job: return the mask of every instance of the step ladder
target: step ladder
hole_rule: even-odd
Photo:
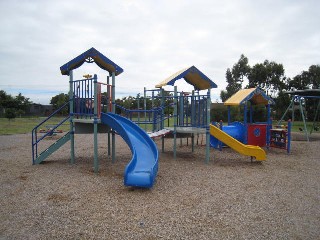
[[[33,151],[33,164],[39,164],[56,151],[71,139],[71,135],[69,131],[68,133],[63,136],[58,140],[42,152],[41,152],[38,156],[37,151]]]

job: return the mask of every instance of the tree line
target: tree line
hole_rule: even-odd
[[[307,71],[303,71],[292,79],[285,76],[285,71],[282,64],[267,60],[262,63],[257,63],[251,67],[248,62],[248,58],[242,54],[238,62],[234,64],[232,68],[228,68],[226,72],[226,77],[227,85],[226,90],[221,91],[220,97],[223,102],[239,90],[243,88],[259,87],[265,91],[267,95],[276,99],[281,92],[296,89],[302,90],[305,89],[320,89],[320,65],[311,65]],[[246,79],[248,84],[244,85]]]
[[[288,106],[290,102],[289,95],[283,92],[296,89],[320,89],[320,65],[312,65],[306,70],[297,75],[292,78],[286,77],[283,65],[274,61],[265,60],[261,63],[257,63],[250,67],[248,58],[242,54],[239,59],[232,67],[227,69],[225,75],[227,84],[226,89],[220,92],[220,96],[222,103],[239,90],[244,88],[259,87],[265,91],[267,95],[273,98],[276,104],[273,107],[273,118],[280,118],[282,114]],[[24,115],[32,103],[29,98],[25,97],[20,93],[14,97],[0,89],[0,110],[9,118],[13,118],[19,115]],[[130,96],[116,99],[116,104],[120,105],[128,109],[142,109],[144,106],[144,99],[139,94],[134,97]],[[53,107],[53,110],[57,109],[70,99],[67,93],[61,93],[51,98],[50,103]],[[305,99],[307,118],[312,119],[314,112],[314,108],[315,102],[311,99]],[[226,116],[226,109],[220,107],[212,112],[212,120],[216,120],[220,119],[225,120]],[[149,97],[146,101],[147,109],[149,109],[153,106],[160,106],[160,96],[159,93],[153,102]],[[232,114],[237,118],[241,118],[236,108]],[[167,97],[165,105],[171,104]],[[164,111],[169,114],[172,110],[168,109]],[[166,97],[171,93],[165,92]]]
[[[27,112],[30,107],[32,103],[29,98],[28,98],[24,96],[20,93],[16,96],[15,97],[11,95],[6,93],[4,90],[0,90],[0,113],[10,120],[11,119],[15,118],[17,115],[21,117],[21,115],[23,115]]]
[[[226,90],[222,90],[220,93],[220,97],[223,102],[233,95],[235,93],[241,89],[246,88],[259,87],[265,91],[267,95],[274,99],[276,104],[273,107],[273,117],[279,119],[282,115],[290,103],[291,100],[289,95],[284,93],[287,91],[293,90],[320,89],[320,65],[312,65],[306,70],[292,78],[285,76],[285,70],[282,64],[274,61],[265,60],[264,62],[250,66],[248,58],[242,54],[237,62],[232,67],[227,69],[225,77],[226,76],[227,85]],[[316,101],[313,99],[305,99],[305,109],[307,114],[307,118],[313,119],[315,113]],[[226,115],[221,114],[224,119]]]

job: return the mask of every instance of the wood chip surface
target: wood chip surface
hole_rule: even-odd
[[[99,134],[99,151],[100,171],[98,175],[93,172],[93,135],[76,135],[75,140],[76,164],[70,165],[70,144],[68,143],[48,158],[42,165],[32,165],[31,152],[31,134],[0,136],[0,239],[42,239],[202,239],[319,239],[320,229],[320,135],[316,132],[309,143],[305,141],[293,141],[291,155],[280,149],[271,149],[267,151],[267,161],[250,163],[250,158],[241,155],[226,147],[221,152],[211,148],[209,165],[205,163],[205,146],[196,145],[194,153],[191,150],[190,141],[183,139],[181,146],[178,138],[177,159],[173,158],[172,139],[165,139],[165,152],[161,153],[161,139],[155,140],[159,148],[159,170],[155,186],[151,189],[138,189],[123,186],[123,176],[124,168],[131,158],[131,153],[125,142],[118,135],[116,141],[116,162],[112,163],[107,150],[107,135]],[[44,148],[56,141],[56,137],[44,140]],[[304,140],[297,136],[293,140]]]

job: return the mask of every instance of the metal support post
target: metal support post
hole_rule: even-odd
[[[74,143],[74,124],[73,122],[74,106],[73,81],[73,72],[71,69],[69,77],[69,101],[70,121],[70,140],[71,144],[70,154],[71,156],[70,163],[73,164],[75,163]]]
[[[161,121],[160,128],[161,130],[164,129],[164,114],[165,114],[164,110],[165,102],[165,98],[164,89],[161,88],[161,104],[162,108],[161,113],[161,119],[160,123]],[[164,152],[164,136],[161,137],[162,143],[162,152]]]
[[[302,104],[301,97],[299,97],[299,105],[301,116],[303,120],[304,126],[304,130],[307,141],[309,142],[309,138],[306,124],[305,116],[304,116]]]
[[[174,159],[176,159],[176,149],[177,133],[177,106],[178,102],[177,99],[178,98],[177,93],[177,86],[174,86],[174,142],[173,147],[174,155]]]
[[[110,86],[110,80],[108,75],[107,77],[107,107],[106,105],[107,109],[106,112],[110,111],[110,107],[109,105],[111,101],[112,103],[112,99],[108,99],[110,98],[110,89],[109,84]],[[111,148],[110,129],[108,126],[108,137],[107,135],[108,141],[108,156],[110,156],[111,152]]]
[[[94,172],[97,173],[98,173],[99,169],[98,150],[98,117],[97,119],[98,111],[98,89],[97,76],[95,73],[94,78],[94,116]]]
[[[247,102],[245,102],[244,105],[244,121],[245,131],[244,138],[245,136],[244,140],[244,143],[247,144],[248,142],[248,135],[247,137],[248,133],[248,129],[247,116]]]
[[[280,125],[288,111],[289,111],[291,107],[292,109],[292,121],[294,121],[294,101],[295,97],[292,97],[292,99],[289,105],[279,121],[278,121],[277,125]]]
[[[207,110],[206,108],[207,116],[206,133],[206,163],[209,163],[210,155],[210,128],[209,130],[210,124],[210,114],[211,102],[210,89],[208,89],[207,94]]]
[[[146,87],[144,87],[144,123],[145,121],[144,128],[146,132],[147,130],[147,123],[146,125],[147,117],[146,111],[147,107],[146,94]]]
[[[116,109],[115,102],[115,72],[112,72],[112,113],[115,113],[115,107]],[[116,162],[115,161],[115,134],[113,130],[112,132],[112,163]]]
[[[270,133],[272,126],[271,112],[271,108],[269,103],[267,106],[267,122],[266,137],[266,145],[269,150],[270,140]]]
[[[291,148],[291,133],[292,123],[290,119],[289,119],[288,123],[287,136],[287,152],[289,155]]]

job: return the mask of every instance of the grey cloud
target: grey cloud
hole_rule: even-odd
[[[189,1],[86,1],[0,1],[1,36],[0,41],[0,69],[2,73],[0,79],[0,87],[9,92],[21,85],[26,89],[36,86],[45,90],[67,88],[67,78],[60,75],[59,66],[93,46],[125,69],[117,79],[117,89],[118,93],[141,92],[144,86],[150,87],[182,68],[195,65],[219,85],[219,90],[212,90],[216,96],[226,86],[225,71],[237,61],[242,53],[248,57],[250,65],[268,59],[284,64],[288,77],[292,77],[313,64],[320,64],[319,42],[320,32],[318,25],[320,17],[316,10],[320,8],[318,1],[235,1],[211,1],[207,0]],[[106,74],[93,65],[84,65],[83,68],[77,69],[75,75],[80,78],[86,72],[97,73],[104,79]],[[134,90],[131,86],[134,81]]]

